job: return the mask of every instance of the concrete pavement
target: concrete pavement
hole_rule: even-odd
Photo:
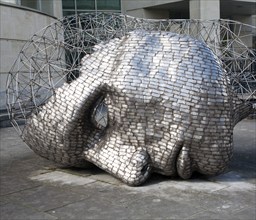
[[[78,169],[61,167],[34,154],[20,139],[13,128],[0,128],[0,141],[1,145],[0,152],[1,177],[0,188],[0,220],[27,219],[121,219],[238,219],[254,220],[256,216],[255,206],[256,200],[256,119],[246,119],[235,126],[234,137],[234,156],[230,166],[224,174],[214,177],[207,177],[197,174],[191,180],[172,179],[158,175],[153,175],[147,183],[139,187],[131,187],[127,186],[96,167],[88,169]]]

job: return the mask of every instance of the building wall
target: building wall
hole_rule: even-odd
[[[166,10],[160,10],[144,9],[136,9],[138,10],[133,10],[129,12],[129,15],[135,17],[143,18],[158,19],[165,19],[169,17],[169,12]]]
[[[193,19],[203,19],[207,20],[214,19],[219,19],[220,17],[220,0],[206,0],[208,1],[200,0],[190,0],[190,18]]]
[[[255,26],[256,24],[256,0],[154,0],[122,0],[122,12],[125,14],[141,18],[162,19],[177,18],[175,19],[185,18],[207,20],[219,19],[221,18],[235,20],[247,24]],[[244,43],[249,47],[255,49],[256,39],[256,33],[254,33],[254,36],[250,36],[243,38]],[[242,30],[242,34],[246,34],[246,30]],[[178,13],[182,15],[181,17],[177,17]],[[188,17],[184,16],[187,12]]]
[[[47,26],[53,22],[56,21],[56,17],[51,16],[47,15],[35,10],[10,4],[0,3],[0,123],[1,121],[1,117],[6,117],[6,82],[8,74],[21,49],[27,40],[29,40],[33,35],[35,33]],[[56,14],[60,15],[62,14],[61,5],[55,3],[54,12],[56,9]],[[62,2],[60,1],[53,1],[56,2]]]
[[[122,0],[122,10],[128,14],[132,13],[133,10],[136,10],[149,7],[165,4],[172,3],[172,2],[183,1],[181,0]]]
[[[144,18],[170,18],[168,11],[174,11],[183,10],[177,6],[182,4],[184,8],[186,4],[189,4],[189,18],[192,19],[220,19],[218,18],[240,19],[240,14],[243,17],[250,17],[256,14],[256,4],[255,0],[122,0],[122,13],[133,16]],[[244,18],[240,21],[243,22]]]

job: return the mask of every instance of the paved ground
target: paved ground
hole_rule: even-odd
[[[32,219],[148,219],[245,219],[252,220],[256,218],[255,206],[256,198],[256,120],[248,119],[241,122],[236,126],[234,134],[234,158],[229,168],[225,174],[215,177],[208,177],[197,175],[193,179],[186,181],[178,179],[169,179],[159,175],[153,175],[146,185],[139,187],[128,187],[94,166],[88,170],[71,169],[58,166],[37,156],[21,141],[13,128],[0,128],[1,151],[0,158],[1,171],[0,194],[0,220],[15,219],[27,220]]]

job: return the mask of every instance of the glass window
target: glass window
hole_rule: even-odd
[[[48,14],[53,15],[53,0],[41,0],[41,11]]]
[[[63,16],[67,16],[76,14],[74,10],[72,11],[63,11]]]
[[[88,11],[84,10],[80,11],[81,10],[77,11],[77,14],[86,13],[91,13],[93,11]]]
[[[11,3],[12,4],[16,4],[16,0],[0,0],[0,2]]]
[[[50,15],[53,15],[53,0],[21,0],[19,1],[21,6],[23,6],[35,9]]]
[[[34,0],[22,0],[20,1],[22,6],[26,6],[27,7],[39,10],[39,6],[38,1]]]
[[[75,3],[74,0],[64,0],[62,1],[63,7],[63,9],[73,9],[74,11],[75,7]]]
[[[111,11],[121,11],[121,0],[62,0],[63,9],[63,13],[64,17],[66,15],[83,13],[87,11],[88,12],[92,10]]]
[[[120,0],[97,0],[97,9],[100,10],[121,10],[121,7]]]
[[[76,0],[77,6],[78,11],[79,9],[81,10],[85,9],[83,10],[94,10],[95,8],[95,0]]]

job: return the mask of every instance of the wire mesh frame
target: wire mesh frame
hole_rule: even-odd
[[[32,36],[24,45],[17,58],[8,75],[7,86],[7,108],[11,122],[18,132],[21,134],[22,130],[18,123],[22,121],[25,123],[29,116],[33,112],[39,112],[41,108],[48,98],[52,96],[57,88],[66,83],[70,82],[79,76],[80,62],[82,57],[93,52],[93,48],[96,44],[109,41],[110,39],[119,38],[131,31],[141,29],[151,31],[167,31],[191,36],[205,42],[213,51],[221,61],[223,66],[230,80],[232,90],[240,96],[244,101],[256,98],[256,58],[255,49],[248,47],[245,42],[251,42],[253,35],[256,35],[256,27],[229,20],[208,20],[210,21],[185,19],[173,20],[160,20],[136,18],[124,15],[112,13],[87,13],[83,14],[75,15],[65,17],[51,24]]]

